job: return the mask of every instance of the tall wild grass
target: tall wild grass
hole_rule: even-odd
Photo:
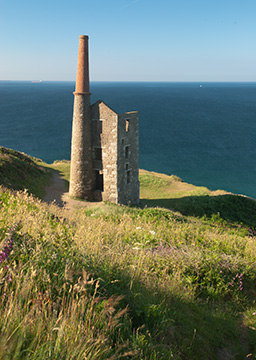
[[[53,205],[49,206],[25,192],[13,192],[1,187],[0,192],[0,236],[2,256],[0,262],[0,359],[214,359],[256,358],[256,310],[255,306],[256,284],[256,239],[254,229],[238,224],[228,222],[215,215],[210,218],[187,217],[165,209],[146,208],[142,209],[108,204],[102,207],[93,207],[68,212]]]

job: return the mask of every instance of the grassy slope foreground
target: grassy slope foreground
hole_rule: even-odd
[[[255,214],[255,201],[235,196],[218,194],[183,183],[179,179],[146,172],[141,172],[142,200],[148,207],[138,208],[106,204],[68,212],[53,205],[48,205],[26,192],[16,192],[5,187],[0,187],[0,302],[0,359],[188,359],[256,359],[256,307],[255,303],[256,287],[256,238],[252,210]],[[166,208],[149,207],[164,200]],[[27,177],[34,176],[27,165]],[[35,182],[40,179],[37,172]],[[38,166],[33,162],[32,168]],[[246,217],[246,206],[249,210]]]

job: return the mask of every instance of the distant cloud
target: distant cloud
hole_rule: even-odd
[[[139,1],[140,0],[134,0],[122,6],[121,8],[124,8],[129,6]]]

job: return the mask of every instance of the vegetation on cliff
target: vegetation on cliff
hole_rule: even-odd
[[[256,203],[249,199],[218,193],[183,183],[180,179],[142,171],[140,177],[142,189],[142,202],[148,206],[134,207],[106,204],[68,211],[53,205],[48,205],[30,194],[31,188],[27,191],[12,191],[10,181],[0,188],[0,302],[0,359],[219,359],[229,359],[256,358],[256,254],[256,235],[251,212],[256,210]],[[27,166],[26,178],[34,176],[29,167],[38,168],[38,164],[34,163]],[[36,174],[33,181],[38,182],[40,176],[45,177],[45,170]],[[152,207],[165,199],[166,208]],[[207,196],[207,210],[199,212],[200,197],[205,210]],[[19,180],[20,188],[28,188],[23,183]],[[245,203],[242,213],[239,205]],[[249,211],[246,217],[246,205]],[[40,163],[43,169],[46,164]],[[226,204],[226,196],[230,197]]]
[[[50,170],[38,159],[32,158],[20,152],[2,147],[0,145],[0,184],[1,184],[11,189],[18,190],[23,190],[27,189],[31,193],[41,198],[43,197],[46,184],[49,182],[51,174]]]

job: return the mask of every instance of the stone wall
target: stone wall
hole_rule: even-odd
[[[138,112],[130,112],[119,115],[107,106],[103,101],[100,100],[91,106],[92,139],[93,176],[92,180],[94,192],[94,199],[97,200],[109,201],[122,204],[130,203],[135,204],[139,203],[139,183],[138,179],[139,159],[139,137]]]
[[[99,191],[101,191],[101,200],[106,201],[117,202],[117,148],[118,114],[111,109],[102,101],[98,101],[91,106],[91,115],[93,131],[92,133],[93,155],[93,169],[94,175],[93,180],[95,192],[93,193],[96,200],[100,199]],[[97,181],[97,177],[102,176],[103,185],[103,189],[97,189],[100,180]]]
[[[127,112],[119,115],[118,124],[118,160],[117,158],[118,166],[118,203],[125,204],[130,203],[135,204],[139,204],[139,182],[138,178],[139,162],[139,131],[138,112]]]
[[[72,134],[71,157],[70,184],[70,189],[69,191],[71,196],[84,199],[92,200],[92,177],[91,132],[90,109],[90,96],[76,94],[74,100],[73,121]]]

